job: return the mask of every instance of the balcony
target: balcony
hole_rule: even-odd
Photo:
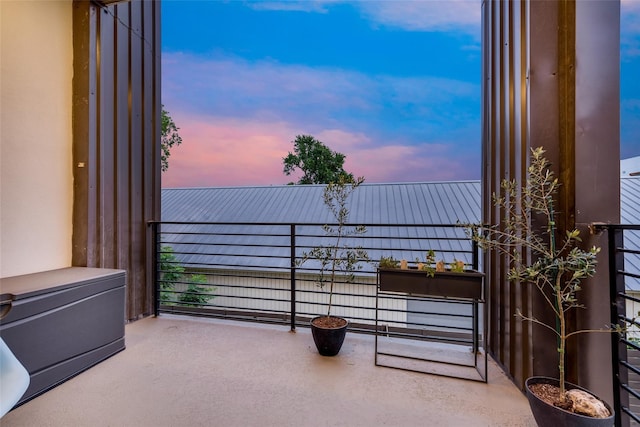
[[[334,358],[319,357],[307,326],[309,317],[324,306],[322,296],[309,283],[316,267],[312,265],[303,270],[291,259],[321,237],[310,230],[284,225],[295,234],[270,231],[252,235],[250,241],[265,243],[251,246],[254,270],[238,273],[244,265],[233,239],[247,240],[246,232],[222,224],[197,224],[209,230],[197,230],[194,223],[157,224],[157,278],[160,315],[126,325],[126,350],[8,413],[2,420],[2,425],[259,425],[423,425],[426,419],[430,425],[535,425],[525,397],[490,357],[486,372],[487,384],[437,375],[380,367],[375,364],[376,280],[374,271],[365,271],[352,288],[339,291],[337,309],[348,313],[353,325],[340,355]],[[433,310],[428,313],[415,311],[412,296],[401,296],[402,304],[383,304],[382,317],[387,320],[386,334],[415,342],[419,347],[456,345],[466,352],[474,343],[471,337],[468,310],[474,307],[460,300],[461,310]],[[454,225],[442,236],[415,227],[401,239],[383,240],[372,224],[370,236],[361,242],[371,251],[380,252],[412,247],[406,254],[409,259],[426,249],[417,243],[439,248],[443,255],[468,260],[474,268],[478,261],[472,244]],[[628,226],[626,244],[615,226],[608,226],[610,236],[617,236],[618,258],[627,259],[626,268],[612,267],[612,273],[637,279],[636,262],[635,237],[639,226]],[[188,294],[185,278],[197,273],[205,275],[211,298],[207,302],[180,304],[180,295]],[[173,291],[162,290],[161,283],[167,280],[160,258],[169,243],[178,263],[185,268],[183,277],[174,277]],[[631,417],[637,406],[633,397],[622,395],[621,409]],[[618,347],[623,351],[637,342],[624,339]],[[481,334],[480,351],[484,353],[486,335]],[[203,241],[214,236],[218,243],[202,245]],[[256,265],[273,271],[256,273]],[[445,358],[455,358],[452,351],[445,351]],[[161,301],[163,292],[170,294],[167,301]],[[621,313],[614,316],[633,323]],[[281,242],[267,242],[275,235]],[[624,297],[623,281],[619,296]]]
[[[493,361],[489,361],[488,384],[375,366],[372,335],[349,333],[339,356],[330,359],[317,354],[308,328],[300,328],[292,334],[288,327],[223,320],[163,315],[156,318],[146,318],[126,326],[126,350],[8,413],[2,420],[3,427],[34,425],[63,426],[115,425],[122,426],[216,425],[233,426],[306,426],[329,425],[360,426],[388,425],[403,426],[433,425],[504,426],[535,426],[525,397]]]

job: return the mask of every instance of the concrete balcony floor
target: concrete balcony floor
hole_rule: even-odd
[[[309,330],[301,327],[294,335],[285,327],[216,320],[164,316],[148,318],[126,325],[126,350],[8,413],[0,422],[2,427],[21,426],[340,426],[535,426],[525,397],[509,380],[494,362],[489,360],[488,384],[374,366],[374,337],[350,333],[338,357],[329,358],[318,355]]]

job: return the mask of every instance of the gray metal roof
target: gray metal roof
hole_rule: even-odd
[[[640,224],[640,177],[625,177],[621,179],[621,224]],[[640,250],[640,231],[626,230],[624,233],[624,245],[626,249]],[[634,254],[625,254],[625,271],[638,275],[640,275],[640,255]],[[625,281],[627,289],[631,289],[636,291],[640,291],[640,279],[627,277]]]
[[[325,223],[333,220],[324,205],[322,197],[324,185],[285,185],[281,186],[162,189],[162,221],[238,222]],[[460,222],[478,222],[480,217],[480,186],[478,181],[455,182],[364,184],[353,193],[350,209],[350,223],[448,224]]]
[[[640,177],[623,177],[621,180],[621,224],[640,224]]]
[[[323,185],[289,185],[281,186],[162,189],[162,220],[187,222],[284,223],[330,223],[334,221],[322,201]],[[349,222],[353,224],[434,224],[479,223],[481,214],[481,185],[479,181],[364,184],[354,193],[351,201]],[[190,224],[171,228],[182,233],[200,233],[170,236],[165,242],[172,245],[176,252],[189,252],[179,257],[181,261],[193,266],[215,263],[234,265],[244,268],[274,268],[279,270],[288,268],[289,227],[272,225],[221,225],[207,226]],[[465,237],[463,230],[443,227],[406,229],[378,227],[370,230],[368,240],[357,242],[364,246],[382,249],[368,252],[372,259],[378,259],[382,255],[389,255],[392,249],[400,247],[414,249],[393,254],[396,258],[415,259],[417,253],[423,254],[425,246],[438,251],[461,251],[468,250],[461,241],[445,239]],[[621,224],[640,224],[640,177],[621,178]],[[625,269],[635,274],[640,274],[640,256],[628,254],[625,258]],[[625,247],[640,250],[640,232],[625,231]],[[315,246],[323,243],[323,239],[316,237],[298,237],[297,244],[301,246]],[[628,278],[626,287],[640,291],[640,280]],[[261,257],[259,265],[247,266],[247,255]],[[319,233],[318,229],[298,227],[297,234]],[[465,253],[456,256],[469,264],[470,260]],[[216,243],[215,257],[211,256],[211,243]],[[261,236],[246,236],[258,229]],[[224,233],[237,233],[232,237]]]
[[[324,185],[287,185],[283,186],[162,189],[162,220],[188,222],[222,222],[247,223],[242,225],[162,225],[161,241],[171,245],[182,263],[195,267],[211,264],[224,264],[224,268],[236,266],[246,269],[289,269],[289,227],[272,223],[323,224],[336,222],[323,203]],[[438,251],[450,262],[454,257],[471,264],[470,245],[462,229],[440,227],[420,228],[404,228],[386,227],[387,224],[455,224],[459,222],[479,223],[480,211],[480,184],[476,181],[455,182],[363,184],[351,195],[349,224],[383,224],[383,227],[369,227],[365,239],[351,238],[346,243],[351,246],[359,245],[368,248],[370,259],[379,259],[381,255],[413,260],[417,257],[423,259],[427,248]],[[305,249],[329,243],[319,226],[296,226],[296,243],[299,257]],[[304,265],[314,269],[313,262]],[[366,270],[373,271],[373,267],[367,266]]]

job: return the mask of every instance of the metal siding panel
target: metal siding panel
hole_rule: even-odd
[[[511,155],[511,175],[514,179],[523,180],[525,174],[528,149],[528,141],[526,137],[527,116],[528,112],[526,101],[528,88],[526,55],[528,43],[527,36],[526,5],[520,2],[512,2],[510,19],[512,44],[511,53],[511,80],[513,81],[511,106],[512,110]],[[518,373],[522,377],[530,376],[528,367],[530,363],[527,359],[530,352],[528,330],[525,324],[511,315],[510,336],[510,346],[513,356],[511,360],[511,370]],[[514,283],[511,288],[511,311],[519,308],[526,311],[528,307],[526,289]]]
[[[493,13],[492,3],[487,0],[482,0],[481,16],[482,57],[481,68],[481,141],[482,147],[481,152],[482,170],[481,177],[481,190],[483,202],[481,206],[481,222],[486,223],[490,222],[491,209],[489,203],[485,203],[491,193],[490,189],[492,172],[491,168],[492,134],[491,120],[493,109],[492,93],[493,79],[491,66],[493,59],[492,31]],[[485,311],[484,320],[488,325],[486,342],[487,352],[496,355],[494,333],[495,311],[488,303]],[[487,263],[487,259],[481,256],[481,261],[484,266],[485,278],[485,296],[488,302],[492,300],[492,286],[490,269],[491,265]]]
[[[605,191],[593,189],[595,180],[600,187],[612,188],[611,182],[618,179],[612,153],[600,164],[598,172],[607,176],[601,180],[590,174],[590,169],[599,160],[597,140],[602,140],[602,135],[617,135],[617,121],[606,114],[598,114],[602,105],[609,103],[609,109],[615,112],[618,107],[618,71],[612,70],[620,65],[617,59],[602,61],[604,51],[615,57],[619,52],[615,45],[620,40],[612,35],[619,29],[619,13],[610,6],[619,2],[526,2],[484,1],[483,6],[483,128],[484,192],[483,222],[498,224],[501,213],[491,206],[491,193],[499,190],[500,181],[504,178],[524,179],[529,147],[544,146],[552,163],[560,168],[563,187],[559,209],[565,213],[564,223],[571,225],[576,214],[590,217],[582,222],[594,220],[606,221],[613,216],[602,211],[617,212],[616,201],[596,210]],[[533,373],[553,375],[555,355],[547,352],[545,348],[531,344],[554,340],[540,328],[513,322],[513,312],[520,305],[527,314],[540,311],[545,306],[543,301],[523,288],[508,288],[504,274],[507,267],[504,261],[494,257],[485,262],[489,292],[490,322],[489,346],[493,354],[521,387],[525,378]],[[573,128],[574,119],[580,123],[582,113],[594,106],[594,101],[600,105],[594,111],[599,121],[586,120],[584,125]],[[582,368],[598,358],[597,351],[584,351],[575,365]],[[606,93],[602,96],[594,96],[591,86]],[[579,145],[574,153],[573,142],[577,131]],[[591,295],[589,304],[597,303],[599,299]],[[575,93],[585,98],[576,104]],[[578,84],[573,77],[577,69]],[[595,196],[599,202],[591,203]],[[603,31],[593,30],[602,26]]]
[[[154,2],[154,14],[152,18],[154,37],[153,35],[154,59],[153,76],[148,77],[154,79],[154,138],[155,147],[153,147],[154,159],[152,163],[153,187],[153,214],[150,219],[161,220],[161,109],[162,108],[161,101],[161,62],[161,2]],[[149,294],[155,296],[155,274],[153,273],[155,269],[155,248],[153,244],[156,237],[152,235],[153,228],[147,227],[148,238],[146,274],[147,278],[146,288],[150,291]],[[155,306],[155,302],[148,308],[150,309]]]
[[[513,63],[512,48],[512,15],[511,2],[504,2],[502,12],[502,57],[501,88],[502,98],[500,102],[502,106],[501,123],[501,174],[502,178],[512,179],[513,160],[512,156],[513,150],[513,74],[512,67]],[[514,336],[513,331],[514,323],[518,320],[508,314],[513,312],[514,303],[513,298],[513,291],[514,283],[503,279],[502,284],[503,313],[504,357],[508,364],[510,372],[514,372],[516,355],[514,351]],[[500,263],[507,263],[507,258],[503,257]]]
[[[575,164],[580,165],[589,165],[588,170],[579,169],[576,165],[576,191],[576,203],[576,222],[586,224],[593,222],[619,222],[620,207],[618,198],[620,182],[619,178],[620,152],[620,49],[612,48],[620,43],[620,2],[600,1],[582,5],[579,1],[576,10],[577,31],[576,42],[576,55],[579,62],[576,68],[575,151]],[[600,160],[594,161],[594,156]]]
[[[500,193],[500,181],[505,178],[518,178],[520,167],[518,154],[524,141],[520,137],[524,132],[522,125],[529,112],[521,108],[526,104],[518,98],[527,89],[522,77],[526,72],[521,69],[523,51],[527,50],[523,16],[528,9],[528,3],[496,2],[485,2],[483,14],[484,44],[487,48],[483,60],[483,79],[485,83],[483,98],[483,135],[484,183],[482,196],[483,204],[483,223],[499,224],[502,213],[492,205],[492,193]],[[525,361],[529,356],[525,342],[529,339],[518,321],[512,315],[516,307],[520,306],[523,297],[522,290],[507,282],[504,269],[509,267],[503,257],[491,257],[484,262],[487,279],[489,306],[488,314],[490,327],[489,336],[490,351],[521,386]]]
[[[87,2],[74,1],[74,165],[74,208],[73,265],[95,267],[124,268],[128,269],[127,304],[126,318],[132,319],[151,313],[152,306],[147,271],[150,266],[148,254],[146,220],[158,217],[160,208],[159,156],[159,6],[157,2],[134,2],[106,7]],[[149,66],[142,67],[145,47]],[[86,163],[84,168],[76,167],[79,162]],[[147,13],[140,13],[144,7]]]
[[[156,71],[156,56],[153,42],[155,37],[154,33],[156,19],[155,10],[158,6],[158,2],[143,1],[139,3],[142,9],[143,63],[143,135],[144,139],[142,171],[143,175],[143,202],[142,217],[137,219],[142,227],[141,245],[140,251],[143,256],[142,262],[133,268],[142,272],[140,280],[136,285],[136,292],[140,298],[141,306],[139,311],[146,311],[153,306],[153,289],[147,286],[151,284],[146,277],[149,273],[149,256],[152,252],[147,247],[149,240],[147,221],[155,219],[156,215],[156,201],[158,197],[158,189],[156,185],[156,172],[159,159],[156,154],[157,150],[156,115],[157,111],[155,91],[157,86]]]
[[[570,165],[575,172],[575,187],[570,198],[576,225],[582,232],[585,246],[607,247],[604,235],[589,235],[588,226],[591,222],[618,223],[620,218],[620,25],[620,1],[593,1],[589,2],[575,2],[575,64],[574,93],[575,99],[573,137],[575,145]],[[613,401],[612,372],[598,368],[602,366],[611,365],[610,337],[600,334],[581,334],[576,342],[578,375],[577,381],[609,402]],[[609,261],[605,250],[599,254],[597,273],[593,278],[585,281],[581,298],[589,309],[581,311],[577,317],[577,327],[583,329],[594,329],[610,321],[609,288],[600,285],[607,282]]]
[[[74,72],[73,83],[73,112],[74,118],[72,122],[74,139],[73,146],[73,167],[74,189],[72,250],[72,265],[77,266],[87,266],[87,261],[90,256],[90,249],[87,243],[90,239],[92,224],[88,219],[95,209],[91,204],[91,189],[94,184],[92,178],[95,173],[93,166],[96,162],[93,157],[96,138],[95,134],[96,84],[96,75],[97,53],[94,47],[96,43],[96,8],[90,6],[89,2],[73,2],[73,48],[74,52],[73,63]]]
[[[144,225],[140,221],[144,217],[143,204],[144,171],[143,167],[144,153],[143,95],[143,73],[142,62],[144,43],[140,37],[142,24],[142,14],[139,2],[131,2],[131,26],[132,30],[129,38],[131,59],[130,80],[130,108],[131,122],[130,127],[131,149],[130,158],[132,167],[130,173],[131,242],[134,248],[144,247],[145,231]],[[127,291],[129,311],[129,316],[142,312],[142,296],[136,291],[143,278],[143,272],[135,267],[143,264],[145,254],[136,249],[132,254],[130,261],[132,272],[130,280],[130,286]]]
[[[531,21],[530,26],[529,48],[530,56],[530,69],[529,128],[530,134],[529,147],[535,147],[542,146],[551,147],[547,154],[552,162],[557,165],[560,129],[559,119],[560,115],[558,100],[559,96],[558,47],[559,42],[558,27],[558,3],[533,2],[529,3]],[[520,374],[520,383],[524,381],[525,377],[533,374],[555,376],[555,355],[538,346],[532,346],[532,357],[529,361],[531,372]],[[549,342],[552,338],[551,334],[541,328],[533,328],[529,326],[526,331],[531,335],[530,339],[532,343]],[[546,309],[545,303],[532,294],[529,298],[529,311],[524,314],[537,313],[540,318]],[[549,312],[542,320],[546,322],[552,320]]]
[[[116,51],[117,51],[115,76],[116,86],[116,103],[119,107],[116,111],[116,181],[114,187],[116,191],[116,198],[117,232],[116,236],[117,252],[116,267],[122,269],[129,269],[129,261],[131,257],[130,231],[129,171],[129,153],[130,149],[129,130],[129,109],[121,106],[128,106],[129,88],[129,34],[128,30],[130,3],[115,6],[115,14],[122,25],[117,26],[116,39]]]
[[[99,231],[99,239],[96,244],[100,251],[98,266],[115,266],[115,237],[116,221],[115,210],[108,208],[116,206],[115,181],[115,158],[116,137],[115,108],[116,104],[115,91],[115,65],[116,59],[114,42],[116,21],[112,15],[113,11],[100,13],[100,41],[99,100],[99,137],[98,141],[99,187],[96,192],[99,200],[99,213],[94,219]]]
[[[492,2],[493,12],[491,43],[493,51],[491,68],[492,82],[492,95],[493,108],[490,123],[492,136],[491,145],[491,157],[489,161],[492,165],[490,181],[490,194],[500,191],[496,183],[501,178],[501,148],[500,144],[503,140],[501,131],[502,109],[501,83],[503,79],[501,72],[502,62],[502,42],[501,37],[502,19],[500,2]],[[493,347],[499,361],[504,364],[508,362],[504,354],[504,336],[503,332],[504,322],[502,295],[502,278],[500,274],[500,265],[498,257],[492,257],[490,282],[494,291],[488,306],[493,307],[495,319],[491,324],[495,325],[496,332],[493,336],[495,340]],[[495,207],[492,207],[489,223],[494,225],[500,221],[500,214]]]

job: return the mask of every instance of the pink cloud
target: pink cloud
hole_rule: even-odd
[[[479,174],[479,158],[465,158],[459,154],[473,149],[474,138],[467,138],[456,147],[453,141],[461,141],[461,134],[469,134],[463,113],[452,119],[442,108],[458,99],[475,99],[479,90],[477,85],[439,77],[415,77],[369,76],[354,71],[282,64],[272,61],[253,62],[233,57],[201,57],[190,54],[173,53],[163,55],[163,102],[178,125],[184,142],[171,156],[169,171],[163,174],[163,187],[249,185],[276,185],[296,181],[301,174],[287,177],[282,172],[282,160],[292,148],[291,141],[299,134],[311,134],[334,150],[347,155],[345,168],[356,175],[365,175],[368,182],[394,182],[476,178]],[[410,114],[425,118],[420,127],[409,129],[401,122],[397,128],[385,118],[386,114],[406,113],[407,106],[413,106]],[[463,160],[478,166],[474,174],[462,164]],[[416,133],[423,133],[425,141],[415,140]],[[429,135],[438,135],[443,141],[431,141]],[[445,146],[456,152],[455,157],[445,150]]]
[[[462,158],[450,152],[450,148],[447,144],[427,143],[418,146],[405,144],[401,141],[376,141],[362,133],[351,133],[345,130],[331,129],[319,132],[314,136],[336,151],[346,154],[345,169],[357,176],[365,176],[368,182],[414,182],[462,179],[471,177],[468,166],[463,163]]]
[[[282,160],[292,148],[292,141],[297,134],[308,133],[291,123],[232,118],[185,116],[176,111],[174,117],[180,128],[183,144],[172,151],[169,161],[169,170],[162,175],[162,187],[205,187],[263,185],[279,185],[298,180],[299,175],[285,176],[282,171]],[[345,169],[357,176],[365,176],[368,182],[409,182],[460,179],[469,176],[468,160],[453,157],[445,144],[426,144],[419,146],[410,146],[397,141],[385,141],[385,145],[362,133],[354,133],[339,129],[327,129],[314,133],[315,137],[334,150],[346,154]]]
[[[390,145],[367,148],[358,151],[357,160],[352,162],[348,156],[345,168],[357,175],[365,176],[369,182],[418,182],[431,181],[458,180],[462,177],[469,177],[469,172],[463,161],[450,154],[443,145],[436,144],[425,144],[424,146]]]
[[[163,187],[187,187],[232,186],[271,184],[285,184],[291,180],[282,173],[282,159],[290,148],[290,141],[293,130],[283,123],[263,123],[230,119],[203,117],[180,118],[176,115],[183,141],[182,145],[173,150],[169,162],[169,170],[162,175]]]

